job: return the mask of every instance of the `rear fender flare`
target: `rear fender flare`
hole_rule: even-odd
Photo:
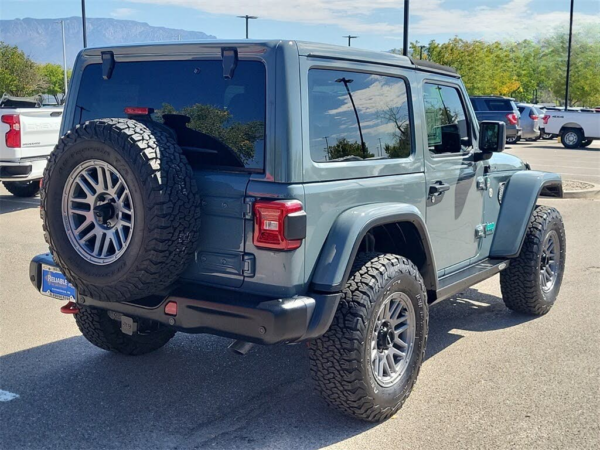
[[[437,275],[434,257],[428,232],[421,212],[414,205],[402,203],[380,203],[363,205],[346,210],[338,217],[330,231],[318,259],[312,281],[311,289],[321,292],[337,292],[341,291],[349,278],[351,269],[361,243],[366,234],[374,227],[387,224],[406,222],[413,224],[420,235],[423,248],[426,254],[426,264],[420,269],[428,291],[437,291]]]
[[[502,198],[502,203],[489,256],[496,258],[513,258],[518,256],[524,241],[527,227],[538,198],[543,190],[555,192],[557,196],[562,197],[562,180],[559,174],[528,170],[513,174],[506,185]]]

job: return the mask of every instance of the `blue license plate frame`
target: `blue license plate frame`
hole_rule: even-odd
[[[77,295],[76,289],[66,278],[58,268],[44,264],[42,264],[41,272],[41,279],[40,294],[60,300],[71,301],[76,301]]]

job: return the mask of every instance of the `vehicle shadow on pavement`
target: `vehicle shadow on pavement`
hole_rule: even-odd
[[[34,208],[39,208],[40,204],[39,198],[20,198],[10,195],[0,195],[0,214],[4,214],[17,211]]]
[[[257,347],[243,358],[225,350],[229,340],[211,336],[178,335],[169,345],[154,354],[138,357],[128,357],[111,354],[95,348],[81,337],[74,337],[5,356],[0,358],[1,378],[0,389],[19,394],[18,398],[0,406],[0,433],[3,448],[139,448],[296,449],[318,449],[350,438],[378,425],[360,422],[330,410],[314,392],[308,367],[306,345]],[[445,349],[462,337],[452,330],[486,331],[518,325],[529,319],[506,310],[499,298],[470,289],[463,295],[431,307],[428,358]]]

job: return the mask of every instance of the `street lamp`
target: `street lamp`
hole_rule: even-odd
[[[85,0],[81,0],[82,14],[82,20],[83,40],[83,47],[87,49],[87,42],[86,23],[85,2]]]
[[[351,45],[351,40],[354,39],[358,38],[360,36],[347,35],[342,37],[349,39],[348,40],[348,47],[352,46]]]
[[[569,93],[570,71],[571,48],[572,42],[573,15],[574,11],[574,0],[571,0],[570,9],[570,25],[569,29],[568,50],[567,65],[566,80],[565,103],[565,111],[568,111],[569,99]]]
[[[65,31],[64,24],[64,20],[60,20],[55,22],[61,24],[62,35],[63,55],[63,62],[64,82],[64,89],[63,104],[65,100],[67,93],[67,67],[66,50]]]
[[[246,31],[246,39],[249,39],[249,20],[254,19],[258,19],[258,17],[257,16],[243,15],[242,16],[238,16],[236,17],[245,19]]]

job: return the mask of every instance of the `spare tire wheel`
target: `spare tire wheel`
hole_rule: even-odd
[[[49,159],[44,175],[41,193],[43,228],[54,259],[69,281],[77,288],[79,293],[98,300],[122,302],[154,294],[173,283],[187,266],[196,249],[199,236],[200,201],[192,170],[180,148],[169,133],[156,124],[127,119],[104,119],[89,121],[77,126],[62,137]]]

